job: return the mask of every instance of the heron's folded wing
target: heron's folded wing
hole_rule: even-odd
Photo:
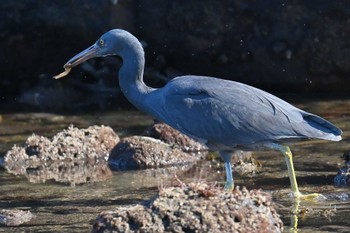
[[[182,78],[173,84],[165,90],[162,106],[162,120],[173,127],[178,129],[184,133],[202,139],[221,142],[228,145],[240,144],[244,145],[267,140],[278,140],[281,136],[292,137],[301,137],[292,127],[291,122],[301,122],[303,119],[298,109],[287,103],[282,101],[282,107],[271,97],[271,95],[258,89],[239,83],[209,78],[208,79],[202,78]]]

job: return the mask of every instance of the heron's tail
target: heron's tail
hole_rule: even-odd
[[[310,137],[311,138],[315,138],[333,141],[339,141],[343,138],[341,136],[343,132],[340,129],[330,122],[316,115],[310,113],[304,112],[302,112],[302,115],[305,122],[309,125],[308,129],[306,129],[306,136]]]

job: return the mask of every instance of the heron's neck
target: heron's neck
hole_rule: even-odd
[[[151,92],[156,89],[149,87],[144,83],[143,78],[144,69],[145,61],[143,49],[140,43],[137,40],[135,43],[129,44],[127,49],[124,49],[120,55],[123,61],[123,64],[119,72],[119,84],[122,91],[129,101],[138,108],[143,111],[149,113],[149,110],[146,105],[147,98]]]

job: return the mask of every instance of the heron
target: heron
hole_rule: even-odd
[[[283,155],[286,161],[293,196],[297,198],[304,197],[299,191],[294,168],[292,153],[288,145],[291,141],[307,139],[320,139],[332,141],[340,141],[342,133],[340,129],[330,122],[318,116],[300,109],[269,93],[254,87],[238,82],[221,79],[213,77],[193,75],[187,75],[174,78],[161,88],[153,88],[146,85],[143,80],[143,76],[145,63],[144,50],[138,39],[126,30],[114,29],[105,33],[90,47],[71,58],[64,66],[65,71],[53,78],[60,78],[67,75],[72,68],[94,57],[103,57],[113,55],[119,56],[122,60],[122,65],[119,71],[119,85],[123,93],[130,102],[140,110],[169,125],[192,138],[207,145],[212,151],[218,151],[225,164],[226,178],[225,189],[232,190],[234,185],[231,162],[232,153],[236,150],[244,150],[253,151],[268,149],[280,151]]]

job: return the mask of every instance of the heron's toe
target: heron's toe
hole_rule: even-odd
[[[301,199],[299,200],[310,201],[319,201],[328,199],[323,195],[318,193],[312,193],[310,194],[300,194],[299,198]]]

